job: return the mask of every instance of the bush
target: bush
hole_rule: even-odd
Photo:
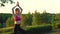
[[[58,26],[58,29],[60,29],[60,24],[56,25]]]
[[[52,30],[52,26],[49,25],[49,26],[37,27],[31,27],[29,28],[28,26],[27,31],[27,33],[30,34],[40,34],[48,32],[51,32]]]

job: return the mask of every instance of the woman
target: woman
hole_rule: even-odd
[[[17,5],[12,8],[12,14],[13,12],[12,16],[13,15],[15,27],[14,28],[14,34],[18,34],[16,33],[21,30],[20,26],[20,22],[21,20],[20,16],[22,12],[22,8],[19,6],[19,2],[17,2]],[[15,13],[14,14],[14,9],[16,6],[20,7],[15,9]],[[20,8],[20,9],[19,10],[19,8]]]

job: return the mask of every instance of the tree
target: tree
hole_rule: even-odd
[[[9,17],[6,21],[6,27],[13,26],[14,24],[13,17]]]
[[[0,21],[1,27],[6,27],[6,21],[8,18],[9,17],[13,16],[10,14],[6,14],[0,13]]]
[[[27,25],[32,25],[32,14],[29,13],[31,12],[28,12],[27,17]]]
[[[22,14],[21,17],[21,26],[25,26],[27,24],[25,22],[27,18],[26,19],[26,15]]]
[[[54,28],[54,29],[58,28],[57,24],[58,26],[60,23],[60,12],[59,14],[55,14],[52,19],[54,20],[52,20],[52,24]]]
[[[15,2],[13,0],[0,0],[1,4],[0,2],[0,6],[6,6],[4,4],[9,2],[10,1],[11,4]]]
[[[32,25],[37,25],[37,19],[38,15],[36,14],[38,14],[36,9],[34,14],[31,15],[33,15],[32,20]]]
[[[29,25],[27,26],[32,25],[32,14],[30,14],[30,12],[27,14],[22,14],[21,19],[21,26],[26,26]]]

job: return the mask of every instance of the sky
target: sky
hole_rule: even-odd
[[[0,7],[0,13],[12,13],[12,9],[11,11],[12,7],[14,7],[16,5],[17,1],[19,2],[19,4],[23,10],[22,14],[23,13],[24,14],[25,12],[25,14],[29,12],[32,13],[36,12],[34,11],[37,10],[37,12],[43,13],[44,10],[46,10],[46,12],[51,13],[60,13],[60,0],[13,0],[15,3],[16,4],[5,3],[6,6],[4,7]]]

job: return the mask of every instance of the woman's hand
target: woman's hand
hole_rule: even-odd
[[[19,6],[19,2],[17,2],[16,6]]]

